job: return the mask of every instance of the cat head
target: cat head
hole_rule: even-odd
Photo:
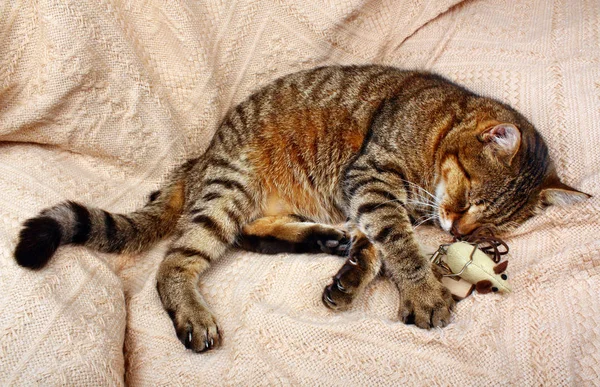
[[[514,228],[549,205],[567,205],[587,199],[591,196],[561,182],[550,159],[547,147],[542,138],[532,125],[522,116],[511,108],[496,101],[480,97],[471,103],[467,114],[458,127],[451,131],[440,148],[436,177],[436,196],[439,206],[439,221],[442,229],[457,235],[467,235],[479,226],[486,226],[504,233]]]

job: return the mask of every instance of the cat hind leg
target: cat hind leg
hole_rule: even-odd
[[[350,247],[349,234],[342,228],[324,224],[312,222],[298,215],[277,215],[260,218],[242,228],[242,234],[237,242],[238,246],[246,250],[264,254],[293,253],[323,253],[346,256]]]
[[[185,347],[196,352],[204,352],[220,345],[222,340],[222,333],[209,306],[200,292],[198,285],[201,275],[233,245],[243,226],[259,214],[258,198],[252,185],[252,175],[244,171],[249,170],[222,160],[217,163],[210,159],[208,168],[189,179],[197,179],[197,184],[192,182],[189,195],[191,199],[179,221],[175,237],[171,243],[165,257],[161,263],[157,275],[157,289],[162,303],[172,320],[178,337]]]

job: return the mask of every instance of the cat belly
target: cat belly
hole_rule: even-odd
[[[296,187],[284,192],[268,191],[263,204],[263,212],[264,216],[300,215],[318,223],[337,224],[344,222],[346,218],[342,210],[336,205],[334,201],[319,194],[314,192],[308,192],[300,187]]]

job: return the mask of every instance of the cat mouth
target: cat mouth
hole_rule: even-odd
[[[450,216],[448,216],[448,212],[444,213],[444,211],[440,211],[438,215],[439,224],[442,229],[450,234],[455,237],[458,237],[470,235],[474,230],[478,228],[481,224],[467,221],[461,214],[454,213],[450,213]]]

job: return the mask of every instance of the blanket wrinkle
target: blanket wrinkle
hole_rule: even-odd
[[[413,385],[587,386],[600,384],[600,239],[600,3],[596,1],[540,0],[358,0],[200,1],[25,0],[0,3],[0,370],[0,385],[108,385],[159,386],[184,385],[368,386]],[[348,312],[335,313],[321,305],[321,291],[342,264],[341,258],[322,254],[265,256],[234,250],[210,269],[199,283],[225,334],[222,348],[200,355],[184,350],[157,295],[155,273],[167,247],[167,241],[136,257],[101,254],[78,247],[63,247],[46,269],[35,273],[18,267],[11,256],[22,221],[61,200],[75,200],[121,213],[140,208],[169,172],[183,160],[204,153],[223,115],[251,92],[284,74],[321,65],[374,63],[434,71],[481,94],[509,103],[530,119],[544,136],[562,180],[594,196],[582,204],[548,210],[527,222],[506,239],[510,247],[508,274],[515,290],[509,296],[476,294],[459,303],[452,323],[446,328],[426,331],[397,322],[399,292],[389,280],[376,279]],[[426,252],[450,240],[441,230],[421,225],[416,232]]]

